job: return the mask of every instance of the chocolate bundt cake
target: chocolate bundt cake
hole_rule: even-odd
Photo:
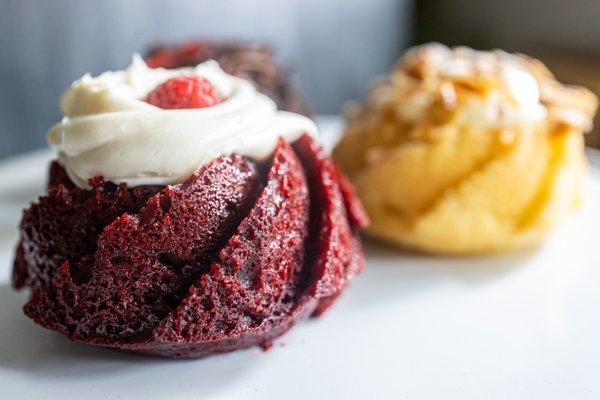
[[[143,64],[96,78],[85,77],[73,85],[62,100],[66,118],[50,130],[49,141],[59,156],[50,166],[48,193],[24,211],[13,273],[13,286],[31,288],[31,296],[24,308],[25,314],[42,326],[88,344],[171,357],[198,357],[256,345],[266,346],[302,318],[323,313],[363,267],[363,256],[357,230],[367,224],[367,218],[349,183],[313,138],[314,124],[307,118],[270,109],[272,102],[245,83],[225,74],[212,64],[172,73],[174,77],[156,76],[157,88],[127,103],[121,93],[136,92],[134,85],[150,73]],[[197,109],[174,110],[193,103]],[[114,90],[118,98],[101,97]],[[114,125],[127,128],[113,134]],[[190,173],[185,172],[190,165],[197,165]],[[216,136],[213,130],[225,126]]]
[[[205,40],[207,41],[193,41],[176,46],[156,46],[150,50],[146,59],[148,66],[155,68],[177,68],[194,66],[208,60],[216,60],[224,71],[232,75],[252,81],[256,85],[257,89],[274,100],[279,109],[310,116],[310,110],[306,102],[292,84],[288,71],[281,67],[275,57],[272,49],[264,44],[244,42],[219,42]]]

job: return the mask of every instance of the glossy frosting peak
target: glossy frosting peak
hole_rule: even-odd
[[[169,184],[182,182],[199,167],[217,156],[235,153],[259,160],[267,158],[272,154],[278,138],[282,137],[292,142],[305,132],[316,136],[317,128],[311,120],[303,116],[278,110],[272,100],[257,91],[250,82],[227,74],[212,60],[191,68],[172,69],[149,68],[139,56],[134,56],[131,64],[126,70],[106,72],[94,78],[87,74],[73,84],[62,97],[61,105],[65,118],[48,131],[48,142],[57,152],[59,160],[72,180],[80,187],[88,188],[87,180],[97,176],[116,183],[124,182],[131,186],[150,184]],[[158,108],[143,101],[146,95],[162,82],[179,75],[196,75],[209,80],[224,100],[215,106],[205,108],[169,110]]]

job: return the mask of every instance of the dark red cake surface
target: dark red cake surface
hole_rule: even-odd
[[[362,249],[356,231],[368,221],[349,184],[310,136],[305,135],[291,146],[281,139],[271,161],[260,163],[236,155],[219,157],[202,167],[183,183],[178,185],[129,187],[93,179],[91,191],[74,186],[58,163],[51,164],[49,192],[24,212],[13,274],[15,287],[31,287],[32,294],[23,311],[40,325],[60,332],[75,340],[91,344],[171,357],[198,357],[255,345],[267,345],[299,320],[311,315],[320,315],[363,267]]]
[[[274,100],[279,109],[306,115],[310,114],[309,108],[299,93],[293,86],[288,71],[281,67],[277,61],[271,48],[263,44],[243,42],[219,42],[204,40],[206,41],[193,41],[177,46],[158,46],[151,50],[146,60],[149,67],[176,68],[193,66],[208,60],[217,60],[224,71],[230,74],[253,82],[257,89]]]

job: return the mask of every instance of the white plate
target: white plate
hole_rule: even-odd
[[[530,252],[496,257],[442,258],[409,255],[367,242],[367,269],[323,318],[300,323],[267,353],[256,348],[198,360],[166,360],[133,355],[72,343],[59,335],[39,328],[22,315],[21,308],[28,294],[15,292],[7,285],[20,208],[42,191],[48,152],[37,153],[0,163],[0,399],[9,399],[257,399],[600,399],[600,176],[600,158],[597,152],[589,151],[592,162],[588,201],[582,211],[559,229],[542,248]],[[322,125],[330,144],[340,124],[331,118]]]

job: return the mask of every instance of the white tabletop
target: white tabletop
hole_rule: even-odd
[[[278,341],[267,353],[255,348],[200,360],[166,360],[121,353],[75,343],[33,324],[20,311],[28,293],[16,293],[7,285],[20,209],[44,189],[45,165],[51,155],[46,150],[0,163],[0,399],[13,399],[293,399],[600,399],[600,186],[600,155],[590,150],[592,163],[587,201],[581,212],[560,227],[541,248],[528,252],[492,257],[447,258],[410,255],[371,242],[366,243],[367,267],[324,318],[303,322]],[[321,120],[325,138],[331,143],[340,127],[338,119]]]

